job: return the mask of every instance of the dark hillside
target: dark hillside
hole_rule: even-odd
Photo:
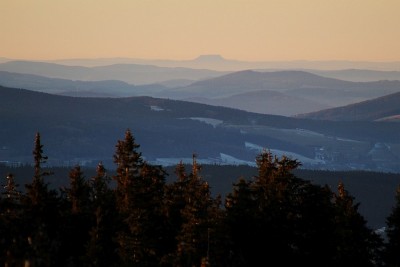
[[[20,89],[0,87],[0,122],[2,126],[0,130],[0,161],[19,162],[30,162],[33,138],[36,132],[40,132],[53,165],[72,165],[76,162],[95,165],[100,160],[111,163],[115,145],[127,128],[131,129],[141,146],[141,150],[148,160],[160,164],[175,164],[182,159],[186,162],[194,152],[199,155],[199,160],[205,163],[231,164],[242,163],[254,165],[254,158],[263,149],[271,149],[277,153],[283,153],[297,158],[310,168],[358,169],[381,170],[391,171],[400,169],[399,164],[400,149],[398,135],[400,124],[385,122],[338,122],[293,118],[246,112],[230,108],[218,107],[182,101],[147,97],[113,98],[84,98],[59,96]],[[388,153],[379,148],[390,149]]]
[[[298,115],[295,117],[301,118],[305,118],[323,120],[346,121],[376,121],[383,120],[381,121],[396,120],[400,115],[400,93],[396,93],[369,100],[341,107],[323,110],[321,111]]]

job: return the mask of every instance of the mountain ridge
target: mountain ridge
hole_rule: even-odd
[[[63,65],[45,62],[17,61],[8,61],[10,62],[0,63],[0,70],[4,71],[44,76],[50,78],[57,78],[75,80],[91,81],[110,80],[119,80],[131,84],[140,85],[166,81],[176,79],[191,79],[195,80],[213,77],[224,74],[226,72],[221,72],[203,69],[193,69],[181,67],[177,68],[172,68],[160,67],[152,65],[130,64],[115,64],[103,66],[88,67]]]
[[[192,68],[203,68],[221,71],[238,71],[246,69],[314,69],[327,70],[350,69],[364,69],[377,70],[400,71],[400,62],[396,61],[381,62],[365,61],[333,60],[281,60],[269,61],[261,60],[255,61],[232,59],[226,58],[221,55],[216,54],[212,55],[202,55],[189,59],[176,60],[170,59],[144,59],[122,58],[108,58],[98,59],[96,64],[96,59],[74,59],[54,60],[49,62],[56,62],[66,64],[78,64],[92,66],[98,64],[108,64],[116,62],[148,64],[169,67],[174,67],[178,66]],[[216,64],[214,59],[213,64],[200,64],[206,57],[213,57],[222,63],[223,64]]]
[[[252,112],[290,116],[317,111],[328,108],[342,106],[371,99],[400,91],[400,81],[356,82],[352,82],[329,78],[302,71],[285,71],[263,72],[250,70],[224,74],[218,72],[218,77],[201,79],[196,81],[184,80],[170,80],[164,83],[140,85],[135,85],[118,80],[105,80],[106,76],[101,76],[103,80],[93,81],[70,80],[55,78],[48,78],[41,76],[32,76],[32,74],[19,74],[0,71],[0,84],[11,87],[17,87],[66,95],[79,96],[87,96],[120,97],[144,95],[161,98],[168,98],[180,100],[186,100],[191,99],[200,103],[237,108]],[[130,65],[116,65],[109,76],[115,78],[122,75],[130,75]],[[244,95],[250,104],[245,104],[236,95]],[[148,77],[158,74],[142,69]],[[102,71],[110,71],[109,67],[98,67]],[[273,92],[268,95],[265,91]],[[86,73],[79,73],[81,77]]]
[[[164,91],[156,96],[177,99],[195,99],[203,98],[202,103],[211,104],[216,101],[222,106],[241,106],[242,102],[239,100],[235,103],[223,102],[224,99],[240,94],[253,92],[268,91],[274,91],[284,94],[288,97],[304,100],[299,102],[299,106],[305,107],[309,102],[308,109],[310,112],[319,110],[322,108],[342,106],[378,97],[400,91],[400,81],[357,82],[344,81],[336,79],[323,77],[303,71],[285,71],[261,72],[250,70],[236,72],[205,80],[195,82],[190,85]],[[275,111],[274,109],[266,109],[264,114],[269,114],[292,115],[303,113],[305,109],[297,109],[295,105],[291,104],[287,106],[287,112],[283,114]],[[258,101],[263,98],[257,96],[252,101]],[[285,105],[284,100],[281,105]]]
[[[367,121],[388,121],[390,120],[395,121],[399,121],[400,109],[399,102],[400,104],[400,92],[356,103],[341,107],[333,108],[328,109],[310,113],[298,115],[294,117],[305,118],[323,120],[346,121],[360,121],[358,120]]]
[[[20,89],[0,87],[0,123],[2,127],[0,131],[0,161],[9,161],[30,162],[32,139],[36,131],[41,132],[44,144],[48,147],[48,156],[53,160],[51,164],[62,165],[78,162],[86,164],[97,164],[99,160],[111,165],[116,141],[121,138],[126,129],[130,128],[135,135],[148,161],[160,164],[175,164],[181,160],[187,161],[195,151],[199,156],[199,160],[211,164],[247,164],[254,165],[254,157],[264,149],[270,149],[275,154],[298,158],[307,168],[340,169],[364,169],[394,171],[400,171],[399,161],[400,149],[398,135],[400,124],[388,122],[332,122],[253,113],[230,108],[219,107],[183,101],[150,97],[98,98],[66,97]],[[389,153],[383,153],[385,149],[390,149]]]

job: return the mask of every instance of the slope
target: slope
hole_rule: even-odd
[[[188,86],[164,91],[156,97],[168,97],[178,99],[186,99],[196,97],[206,97],[210,99],[224,98],[239,94],[265,90],[276,91],[291,97],[296,97],[310,101],[309,103],[317,103],[317,106],[310,105],[310,110],[317,111],[320,106],[328,106],[335,107],[358,102],[400,91],[400,81],[357,82],[352,82],[323,77],[303,71],[288,71],[258,72],[249,70],[237,72],[215,78],[199,81]]]
[[[322,120],[351,121],[390,121],[388,120],[396,121],[400,121],[400,92],[392,94],[369,100],[341,107],[323,110],[321,111],[298,115],[295,117],[302,118],[306,118]]]
[[[218,98],[197,97],[184,99],[182,100],[210,105],[228,107],[257,113],[290,116],[300,113],[310,112],[316,110],[328,109],[330,106],[321,104],[310,100],[301,98],[302,97],[291,96],[280,92],[268,90],[261,90],[259,91],[253,91],[245,93],[241,93],[226,97]]]
[[[193,153],[198,153],[200,162],[215,164],[245,164],[254,165],[254,158],[264,149],[269,149],[275,154],[299,158],[307,168],[340,169],[350,169],[355,168],[393,171],[400,170],[399,162],[400,150],[398,135],[400,124],[387,122],[345,122],[323,121],[293,118],[240,111],[236,109],[219,107],[189,102],[148,97],[110,98],[86,98],[59,96],[19,89],[0,87],[0,161],[13,162],[31,162],[32,143],[35,132],[40,131],[49,157],[54,165],[89,164],[95,165],[100,160],[110,165],[117,140],[121,138],[126,129],[130,128],[136,137],[145,157],[150,161],[159,164],[175,164],[181,160],[190,159]]]

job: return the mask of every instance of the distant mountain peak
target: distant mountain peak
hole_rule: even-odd
[[[224,59],[221,55],[215,54],[211,54],[207,55],[201,55],[196,58],[195,61],[208,62],[224,61],[227,59]]]

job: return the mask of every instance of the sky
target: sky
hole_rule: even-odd
[[[229,59],[252,61],[332,60],[369,61],[400,61],[400,0],[394,0],[0,0],[0,57],[16,59],[45,60],[75,58],[105,58],[120,57],[146,59],[175,59],[179,60],[192,59],[200,55],[217,54]]]

